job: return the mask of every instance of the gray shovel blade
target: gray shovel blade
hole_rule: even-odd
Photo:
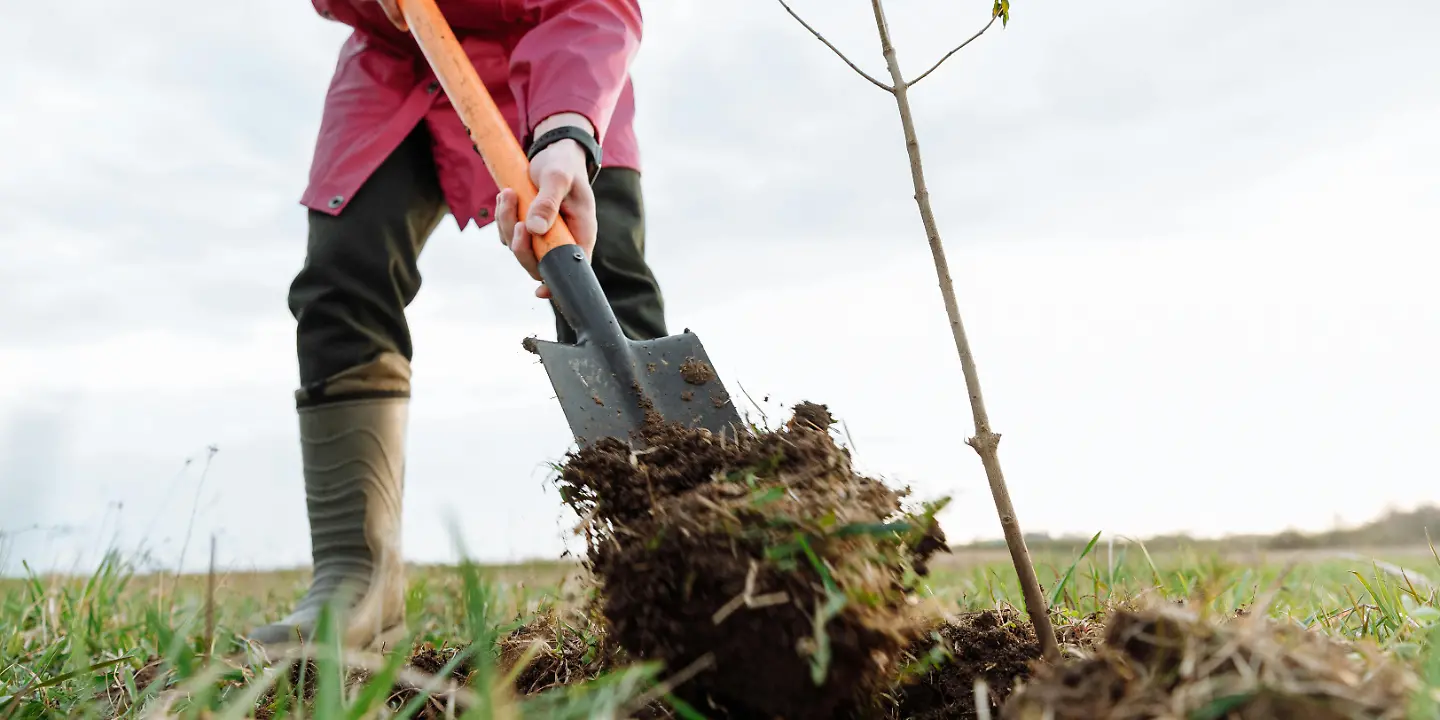
[[[644,445],[638,431],[646,425],[648,412],[655,412],[664,423],[709,430],[712,434],[733,437],[744,428],[740,416],[696,335],[687,330],[681,334],[645,341],[622,340],[618,343],[585,343],[572,345],[529,338],[526,347],[540,357],[577,443],[584,448],[605,437],[615,437],[638,448]]]

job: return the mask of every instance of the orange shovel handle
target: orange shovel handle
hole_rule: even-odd
[[[537,189],[530,178],[528,159],[436,4],[434,0],[403,0],[400,5],[406,21],[444,91],[455,108],[488,169],[501,188],[511,187],[519,197],[518,217],[523,220],[537,194]],[[550,230],[543,236],[534,239],[533,246],[538,260],[557,247],[577,244],[562,217],[557,217]]]

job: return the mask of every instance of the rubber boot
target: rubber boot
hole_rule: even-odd
[[[314,573],[311,587],[291,613],[279,621],[253,630],[249,638],[266,647],[286,646],[301,640],[309,641],[322,607],[335,599],[344,630],[342,641],[346,647],[366,648],[393,643],[404,634],[405,571],[401,547],[401,516],[408,398],[346,400],[298,409]]]

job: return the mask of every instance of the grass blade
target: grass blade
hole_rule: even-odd
[[[1054,608],[1058,606],[1059,601],[1072,578],[1075,570],[1080,562],[1091,553],[1098,542],[1102,532],[1097,532],[1090,540],[1082,551],[1069,566],[1060,580],[1051,590],[1048,600],[1048,606]]]

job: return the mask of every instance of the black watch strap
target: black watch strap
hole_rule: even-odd
[[[558,127],[547,132],[534,139],[527,151],[527,158],[532,160],[541,151],[553,143],[565,139],[575,140],[585,151],[587,158],[587,172],[590,182],[593,183],[601,166],[602,158],[602,149],[593,136],[581,128],[567,125]]]

